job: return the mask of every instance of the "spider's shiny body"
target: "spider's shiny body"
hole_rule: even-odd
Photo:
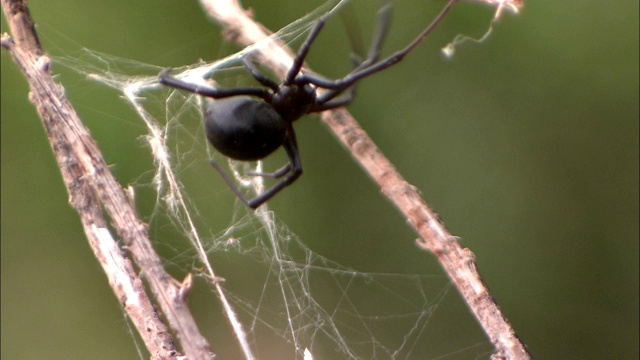
[[[204,126],[207,138],[216,149],[226,156],[236,160],[249,161],[258,160],[264,158],[280,147],[284,143],[286,136],[286,124],[282,117],[267,103],[244,96],[238,96],[213,101],[208,104],[204,116]]]

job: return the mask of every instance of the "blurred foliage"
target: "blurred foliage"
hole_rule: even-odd
[[[520,16],[504,16],[486,43],[463,45],[451,61],[444,60],[438,50],[460,32],[481,37],[491,15],[489,8],[468,3],[458,5],[440,28],[400,65],[362,82],[351,111],[409,182],[417,186],[454,234],[475,252],[480,270],[496,299],[536,359],[638,359],[638,133],[638,1],[625,0],[613,2],[528,1]],[[2,357],[14,359],[110,359],[137,358],[137,353],[118,304],[87,245],[78,218],[67,202],[67,195],[35,109],[27,100],[28,87],[6,51],[2,51],[1,105],[2,203]],[[413,232],[316,118],[309,117],[296,124],[305,170],[305,176],[271,202],[271,207],[290,229],[319,254],[363,271],[439,273],[435,259],[415,249]],[[29,4],[45,49],[53,56],[71,56],[83,47],[158,66],[178,66],[221,57],[238,49],[224,42],[217,25],[208,21],[196,2],[33,1]],[[97,141],[123,186],[137,181],[150,165],[146,150],[137,139],[143,131],[131,111],[114,92],[54,66],[69,97]],[[348,71],[348,43],[339,22],[330,23],[307,59],[315,71],[336,78]],[[441,1],[398,1],[386,53],[403,46],[441,6]],[[292,0],[275,2],[244,1],[259,21],[272,29],[279,29],[322,3]],[[220,358],[235,358],[224,346],[226,324],[210,315],[211,294],[192,298],[191,303]],[[218,230],[229,222],[234,197],[204,164],[201,182],[203,196],[211,196],[212,182],[218,187],[213,194],[220,218],[211,220]],[[450,306],[461,320],[429,329],[445,343],[449,337],[483,338],[463,305]],[[366,35],[374,22],[375,2],[355,2]],[[169,239],[159,250],[175,246]],[[9,31],[3,17],[2,32]]]

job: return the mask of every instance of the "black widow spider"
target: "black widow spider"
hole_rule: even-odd
[[[390,21],[391,4],[385,5],[379,12],[379,17],[371,47],[365,60],[354,56],[354,70],[339,80],[328,80],[302,71],[302,66],[311,46],[326,22],[326,16],[319,19],[298,52],[282,83],[278,84],[259,73],[252,62],[246,60],[242,62],[254,79],[267,88],[250,88],[218,89],[185,82],[169,75],[171,67],[162,71],[158,77],[161,84],[216,99],[208,104],[203,119],[207,138],[214,148],[230,158],[243,161],[252,161],[264,158],[283,145],[290,162],[273,173],[250,173],[250,175],[282,179],[272,187],[251,200],[246,199],[218,164],[211,160],[211,165],[215,168],[238,197],[249,207],[255,209],[273,197],[281,190],[295,181],[303,172],[292,122],[307,114],[320,112],[344,106],[350,103],[354,96],[354,84],[361,79],[385,69],[399,62],[418,45],[441,20],[456,0],[451,0],[429,26],[405,48],[378,62],[379,53]],[[316,91],[318,87],[327,89],[319,95]]]

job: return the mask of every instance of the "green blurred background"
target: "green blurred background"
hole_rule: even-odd
[[[638,4],[637,0],[571,2],[529,1],[519,16],[504,16],[486,43],[463,45],[451,61],[443,59],[438,50],[459,32],[480,37],[488,22],[492,9],[468,3],[458,5],[439,30],[397,67],[361,82],[357,100],[348,108],[408,181],[418,187],[455,236],[475,252],[479,269],[500,305],[535,359],[638,359]],[[27,99],[28,87],[7,53],[3,49],[1,89],[2,203],[2,358],[13,359],[121,359],[138,357],[121,310],[84,238],[77,215],[73,211],[39,119]],[[295,184],[269,203],[280,219],[314,251],[359,271],[440,274],[435,258],[418,250],[413,243],[416,236],[316,117],[308,117],[295,124],[306,174]],[[32,1],[29,5],[44,46],[53,57],[72,56],[82,47],[158,66],[179,66],[219,58],[239,49],[223,41],[218,26],[208,21],[196,2]],[[111,90],[54,66],[70,99],[93,134],[121,184],[140,183],[151,167],[146,148],[138,138],[144,131],[130,108]],[[307,59],[313,69],[332,78],[348,72],[348,43],[339,20],[329,24]],[[441,345],[486,342],[472,317],[453,292],[441,311],[449,320],[428,327]],[[425,26],[442,1],[398,1],[386,53],[400,47]],[[289,1],[270,2],[244,1],[261,23],[276,30],[319,6],[322,1]],[[235,199],[202,158],[201,195],[215,204],[212,232],[221,231],[231,219]],[[203,289],[204,295],[195,294],[190,301],[205,333],[222,360],[238,356],[220,337],[227,325],[209,317],[213,297]],[[354,5],[365,34],[370,34],[376,3],[357,0]],[[163,235],[158,249],[175,255],[187,241]],[[177,273],[192,268],[195,258],[171,258]],[[465,359],[468,355],[432,351],[428,358]],[[2,31],[9,31],[3,16]]]

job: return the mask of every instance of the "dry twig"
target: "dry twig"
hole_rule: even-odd
[[[154,359],[175,359],[179,355],[171,336],[144,290],[141,280],[109,232],[102,210],[105,210],[113,227],[133,258],[152,291],[171,328],[188,358],[205,360],[211,357],[208,343],[200,334],[183,296],[184,291],[170,275],[164,271],[160,258],[153,249],[145,224],[140,220],[125,193],[110,172],[96,144],[65,97],[63,88],[54,81],[49,71],[50,61],[44,54],[25,2],[20,0],[2,0],[2,6],[15,39],[6,34],[2,34],[1,45],[9,52],[29,83],[31,89],[29,98],[36,107],[51,144],[70,196],[70,204],[78,211],[91,246],[110,280],[110,284],[141,336]]]

